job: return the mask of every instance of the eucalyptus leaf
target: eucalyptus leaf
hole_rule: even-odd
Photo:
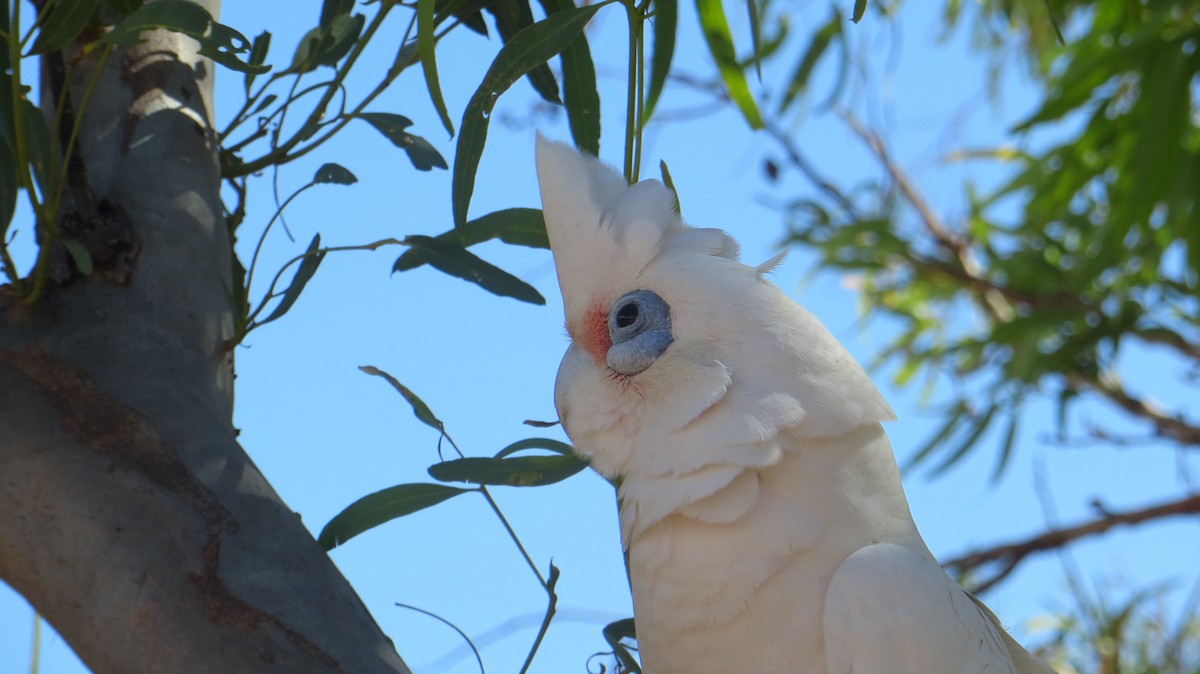
[[[560,54],[563,77],[563,103],[566,108],[569,126],[576,145],[594,155],[598,155],[601,130],[600,119],[600,98],[598,93],[595,69],[585,32],[581,32]],[[573,0],[540,0],[547,15],[574,9]]]
[[[284,292],[280,302],[268,317],[259,323],[260,326],[278,319],[285,315],[295,303],[306,286],[315,274],[326,254],[325,252],[320,250],[320,235],[316,234],[311,241],[299,265],[290,285]]]
[[[434,478],[443,481],[465,482],[482,485],[529,487],[550,485],[566,479],[587,468],[587,463],[572,455],[554,455],[550,456],[527,456],[504,458],[472,457],[442,462],[429,467],[428,472]]]
[[[649,121],[665,86],[672,64],[675,48],[678,19],[678,0],[654,0],[652,6],[654,17],[652,21],[653,48],[650,67],[650,73],[643,111],[642,126]]]
[[[454,128],[442,92],[436,63],[435,14],[435,0],[417,0],[417,45],[428,91],[432,102],[448,134],[453,138]]]
[[[491,113],[498,99],[518,78],[557,55],[577,38],[595,13],[613,0],[556,13],[520,31],[502,48],[466,107],[458,139],[452,180],[452,207],[456,229],[465,226],[478,166],[486,140]]]
[[[551,451],[563,456],[575,456],[573,448],[569,445],[560,441],[546,438],[531,438],[515,442],[507,446],[495,455],[495,459],[502,459],[514,453],[531,449],[542,449]]]
[[[100,0],[58,0],[49,3],[48,15],[38,31],[38,36],[30,50],[31,54],[41,54],[62,48],[79,36],[95,12]]]
[[[549,245],[542,213],[540,209],[524,208],[512,208],[494,212],[468,222],[462,230],[453,230],[440,234],[435,238],[467,247],[497,238],[508,244],[547,249]],[[427,263],[426,252],[421,248],[414,247],[402,254],[396,262],[393,271],[406,271]]]
[[[326,163],[319,168],[315,174],[313,180],[314,183],[328,183],[346,185],[357,183],[357,177],[350,171],[341,165],[334,163]]]
[[[460,494],[476,491],[443,485],[423,483],[409,483],[384,489],[359,499],[346,508],[324,526],[318,537],[318,541],[327,551],[372,528],[392,520],[409,515],[438,504]]]
[[[722,0],[695,0],[704,36],[711,55],[716,63],[727,93],[738,108],[752,129],[761,129],[764,125],[761,115],[751,93],[744,73],[739,66],[732,37],[722,4]]]
[[[404,242],[408,245],[421,249],[427,263],[445,273],[469,281],[497,295],[510,297],[526,302],[541,305],[545,305],[545,299],[530,285],[474,255],[461,246],[448,241],[421,235],[412,235],[405,238]],[[394,266],[393,271],[399,270]]]
[[[439,420],[422,399],[391,375],[373,366],[360,366],[359,368],[362,372],[385,379],[392,387],[404,397],[411,407],[415,415],[421,422],[442,433],[445,433],[443,421]]]

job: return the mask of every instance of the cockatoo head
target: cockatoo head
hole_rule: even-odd
[[[768,465],[780,459],[780,432],[808,438],[836,435],[863,424],[891,418],[891,411],[861,369],[822,325],[763,278],[779,257],[755,268],[738,262],[738,245],[721,230],[686,227],[677,212],[674,193],[656,180],[629,186],[619,173],[576,149],[538,138],[537,163],[546,226],[563,297],[567,329],[572,342],[560,366],[554,397],[559,417],[577,447],[603,475],[622,477],[622,498],[638,507],[642,525],[723,488],[745,470]],[[622,514],[627,536],[632,522]]]

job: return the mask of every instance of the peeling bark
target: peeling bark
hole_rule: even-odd
[[[218,147],[211,123],[212,66],[186,37],[156,31],[145,44],[117,52],[108,60],[83,120],[62,227],[91,252],[97,271],[85,277],[66,265],[55,272],[56,283],[34,307],[24,307],[0,290],[0,577],[33,603],[95,672],[408,672],[406,667],[337,569],[240,448],[232,425],[233,363],[224,343],[231,337],[231,251],[219,199]],[[68,83],[77,102],[96,64],[84,62]],[[215,16],[219,2],[205,3]]]

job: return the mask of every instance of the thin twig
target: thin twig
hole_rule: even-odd
[[[882,137],[875,131],[864,126],[850,113],[842,112],[840,116],[853,132],[867,144],[905,199],[914,209],[927,229],[941,247],[951,253],[958,261],[967,276],[986,282],[981,265],[975,258],[968,239],[950,229],[936,213],[905,171],[895,162]],[[1001,292],[993,288],[983,291],[984,305],[997,320],[1007,322],[1014,317],[1013,308]]]
[[[1182,499],[1131,511],[1106,513],[1102,516],[1086,523],[1069,527],[1054,529],[1025,540],[1000,545],[964,555],[946,562],[942,566],[959,576],[989,564],[998,563],[1002,566],[987,579],[972,586],[971,591],[979,593],[991,588],[1009,575],[1022,560],[1035,553],[1059,549],[1081,539],[1103,533],[1119,525],[1132,525],[1173,516],[1200,514],[1200,495],[1193,495]]]
[[[1068,382],[1077,389],[1091,390],[1103,396],[1132,415],[1146,420],[1153,424],[1159,436],[1187,445],[1200,446],[1200,427],[1189,423],[1180,417],[1171,416],[1157,407],[1154,403],[1133,396],[1112,376],[1090,377],[1078,372],[1066,374]]]

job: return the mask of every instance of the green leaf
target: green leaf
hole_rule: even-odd
[[[265,31],[254,39],[247,62],[251,66],[256,68],[264,66],[269,50],[272,34]],[[258,72],[253,70],[246,73],[244,80],[245,93],[249,94],[253,82],[256,78]]]
[[[67,251],[72,259],[77,270],[85,276],[91,275],[94,269],[91,255],[87,248],[77,240],[69,238],[63,238],[62,242]]]
[[[1001,445],[1001,452],[991,477],[991,482],[994,483],[999,479],[1007,467],[1013,452],[1020,414],[1015,403],[1012,409],[1008,427]]]
[[[376,526],[436,505],[455,496],[476,490],[427,483],[408,483],[384,489],[357,500],[328,522],[318,536],[318,541],[327,551]]]
[[[25,98],[20,103],[24,120],[26,154],[32,168],[34,177],[42,194],[53,193],[51,181],[56,180],[59,173],[60,158],[51,151],[51,145],[49,125],[42,110]]]
[[[854,10],[851,18],[854,23],[858,23],[862,18],[867,7],[867,0],[855,0]]]
[[[518,78],[557,55],[582,33],[585,26],[599,9],[613,1],[607,0],[596,4],[556,13],[520,31],[502,48],[466,107],[457,144],[452,189],[452,207],[456,229],[466,225],[468,208],[474,188],[476,173],[486,140],[491,113],[497,100]]]
[[[497,238],[508,244],[547,249],[549,245],[542,213],[540,209],[524,208],[512,208],[494,212],[468,222],[462,230],[453,230],[437,235],[437,239],[467,247]],[[425,251],[420,248],[411,248],[399,257],[395,264],[393,271],[405,271],[421,266],[428,261]]]
[[[261,74],[271,69],[267,66],[250,64],[239,59],[240,54],[249,54],[253,48],[250,40],[231,27],[215,22],[205,8],[188,0],[157,0],[139,8],[120,21],[108,34],[97,42],[128,46],[142,42],[141,33],[148,30],[163,29],[187,35],[198,41],[200,45],[199,53],[219,64],[239,72]]]
[[[940,464],[930,472],[930,477],[935,477],[943,473],[963,458],[966,454],[976,443],[989,426],[995,414],[999,408],[999,404],[992,404],[983,415],[977,418],[975,427],[960,442],[958,447]]]
[[[573,448],[569,445],[560,441],[544,438],[531,438],[515,442],[509,445],[496,454],[494,458],[498,459],[502,459],[517,452],[529,449],[543,449],[551,451],[564,456],[575,456]]]
[[[79,36],[93,15],[100,0],[58,0],[50,5],[49,12],[30,51],[34,55],[60,49]]]
[[[831,43],[834,37],[841,35],[841,27],[842,17],[840,13],[835,11],[833,16],[813,37],[791,77],[787,88],[778,108],[779,113],[783,113],[791,104],[806,88],[813,69]]]
[[[330,183],[335,184],[348,185],[356,183],[357,179],[355,175],[347,169],[340,165],[335,163],[326,163],[318,169],[313,179],[313,183]]]
[[[98,42],[122,45],[133,45],[142,42],[140,33],[147,30],[164,29],[185,34],[194,37],[203,36],[213,19],[206,9],[188,0],[158,0],[142,6],[119,22]]]
[[[764,125],[758,108],[751,93],[745,76],[738,64],[734,45],[721,0],[695,0],[706,43],[717,65],[727,92],[752,129],[761,129]]]
[[[901,471],[906,473],[922,462],[954,432],[966,413],[966,405],[960,401],[947,411],[946,421],[940,430],[936,433],[918,450],[905,463]]]
[[[497,295],[510,297],[533,304],[544,305],[546,300],[532,286],[474,255],[461,246],[448,241],[421,235],[412,235],[405,238],[405,244],[422,249],[427,263],[445,273],[471,282]],[[393,272],[398,271],[394,266]]]
[[[354,4],[355,0],[324,0],[319,20],[319,26],[327,28],[331,26],[339,17],[351,14],[354,8]]]
[[[493,14],[503,43],[507,45],[520,31],[530,26],[534,23],[529,0],[495,0],[484,7]],[[547,57],[543,62],[532,67],[526,74],[527,79],[543,100],[553,104],[561,104],[557,83],[552,72],[546,62],[551,57]]]
[[[599,155],[599,146],[601,130],[600,119],[600,100],[597,88],[595,69],[585,32],[581,32],[560,54],[563,77],[563,96],[573,140],[577,146],[595,155]],[[547,15],[573,9],[575,4],[570,0],[540,0]]]
[[[123,18],[136,10],[143,5],[143,0],[105,0],[105,4],[118,16]]]
[[[429,143],[424,138],[407,133],[406,128],[412,125],[412,121],[402,115],[390,113],[360,113],[354,116],[368,122],[395,145],[405,151],[413,165],[419,170],[428,171],[435,167],[445,169],[449,167],[441,154]]]
[[[762,72],[761,67],[763,51],[759,10],[758,6],[755,0],[746,0],[752,44],[753,61],[758,79],[761,84],[762,80]]]
[[[14,214],[19,194],[19,180],[16,169],[16,160],[14,150],[8,138],[0,133],[0,242],[6,241],[6,234]]]
[[[357,41],[365,24],[365,16],[340,14],[334,17],[330,23],[313,28],[301,39],[291,65],[286,72],[293,73],[307,73],[321,66],[335,66],[343,57],[347,55]]]
[[[435,55],[436,40],[435,31],[435,0],[417,0],[417,44],[423,71],[430,97],[448,134],[453,138],[454,128],[441,90]]]
[[[588,464],[572,455],[555,455],[551,456],[528,456],[504,458],[472,457],[442,462],[429,467],[428,472],[434,478],[443,481],[467,482],[475,484],[524,487],[543,486],[559,482],[572,476],[586,468]]]
[[[653,49],[651,60],[650,74],[641,123],[643,127],[651,118],[664,87],[671,68],[675,47],[678,19],[678,0],[654,0],[652,7],[654,15],[652,19]]]
[[[316,234],[313,238],[302,259],[290,285],[284,292],[280,302],[269,316],[258,324],[261,326],[276,320],[286,314],[298,299],[302,291],[313,276],[326,255],[325,251],[320,251],[320,235]]]
[[[394,389],[400,393],[410,405],[416,417],[422,422],[444,434],[444,424],[434,415],[429,407],[414,393],[389,374],[372,366],[360,366],[359,369],[365,373],[385,379]]]

